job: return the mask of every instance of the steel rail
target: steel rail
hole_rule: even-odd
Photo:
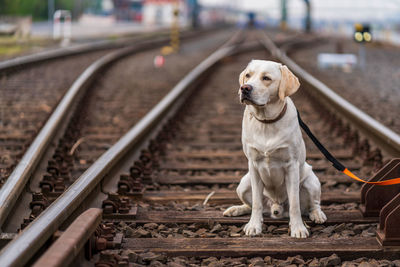
[[[33,265],[33,267],[54,267],[71,266],[71,262],[78,256],[82,248],[95,231],[102,219],[102,209],[94,208],[90,208],[78,216],[71,224],[50,247]]]
[[[110,40],[105,40],[97,41],[85,44],[81,44],[63,48],[59,48],[48,51],[45,51],[29,55],[17,57],[15,58],[3,61],[0,61],[0,72],[6,72],[13,69],[49,60],[91,52],[101,50],[121,48],[129,46],[134,42],[146,41],[154,37],[155,33],[146,35],[142,34],[145,36],[137,36],[114,41]],[[182,38],[188,38],[209,31],[211,29],[204,29],[194,32],[184,31]],[[158,38],[161,34],[164,38],[170,38],[166,35],[170,32],[168,31],[161,31],[157,33]],[[217,26],[216,28],[212,28],[211,31],[219,29]]]
[[[264,32],[260,32],[261,36],[260,41],[262,45],[284,64],[288,66],[293,72],[312,87],[314,92],[336,111],[340,113],[342,117],[346,119],[350,122],[356,124],[363,134],[372,140],[381,148],[393,157],[400,157],[400,135],[399,135],[356,107],[348,101],[337,94],[325,84],[314,77],[297,64],[273,43],[270,37]]]
[[[69,56],[100,50],[124,47],[132,43],[133,42],[143,40],[139,37],[135,38],[133,37],[128,40],[115,41],[107,40],[98,41],[86,44],[81,44],[68,47],[53,49],[49,51],[44,51],[29,55],[23,56],[18,57],[0,62],[0,72],[9,70],[17,67],[21,67],[27,65],[42,62],[48,60]]]
[[[208,70],[222,59],[233,54],[236,48],[236,44],[231,46],[224,46],[216,51],[212,54],[189,73],[148,113],[116,143],[91,165],[66,191],[45,210],[30,224],[19,235],[0,251],[0,261],[3,266],[22,266],[28,261],[58,228],[73,212],[89,194],[116,163],[133,147],[141,142],[146,136],[164,117],[170,109],[175,108],[177,102],[181,103],[180,98],[190,87],[195,82]]]
[[[58,130],[60,126],[64,121],[74,104],[84,92],[89,81],[102,69],[107,66],[112,62],[126,55],[156,47],[167,43],[168,39],[161,39],[157,41],[146,41],[136,45],[118,50],[104,56],[93,63],[83,72],[73,84],[64,96],[50,117],[47,121],[7,180],[0,190],[0,228],[4,223],[21,193],[35,169],[41,161],[42,157]]]

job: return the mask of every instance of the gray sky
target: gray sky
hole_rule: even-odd
[[[310,0],[313,7],[313,11],[314,18],[337,19],[356,19],[354,20],[372,19],[383,20],[389,17],[400,17],[400,0]],[[236,6],[243,10],[252,10],[256,11],[265,10],[269,15],[275,17],[280,15],[280,0],[247,0],[243,1],[237,0],[199,0],[200,3],[207,5],[215,5],[222,6],[226,5],[231,6]],[[287,0],[289,12],[292,16],[302,16],[304,13],[304,0]]]

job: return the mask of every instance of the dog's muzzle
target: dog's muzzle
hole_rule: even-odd
[[[240,88],[242,95],[250,95],[250,94],[253,89],[253,87],[252,86],[248,84],[245,84],[240,87]]]
[[[250,96],[251,92],[253,89],[253,87],[252,86],[248,84],[245,84],[240,87],[241,94],[240,98],[242,103],[246,100],[252,101]]]

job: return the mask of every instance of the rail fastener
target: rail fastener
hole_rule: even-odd
[[[168,39],[162,39],[143,42],[111,53],[104,56],[93,63],[82,73],[69,89],[60,102],[30,146],[3,186],[0,190],[0,227],[2,227],[9,214],[30,177],[37,167],[50,143],[59,130],[68,122],[68,118],[71,114],[75,104],[82,97],[90,82],[94,77],[96,73],[114,61],[127,55],[137,52],[157,47],[168,42]]]
[[[50,247],[33,265],[35,267],[43,267],[41,266],[54,267],[69,266],[75,257],[77,257],[84,245],[94,233],[101,221],[102,217],[102,210],[97,208],[92,208],[87,210],[76,218],[73,222]]]
[[[0,251],[0,260],[3,266],[20,266],[25,264],[48,239],[67,217],[68,218],[114,165],[130,150],[144,139],[148,133],[154,130],[156,124],[167,117],[168,114],[176,109],[183,104],[182,96],[188,94],[192,84],[196,81],[209,69],[222,59],[234,53],[236,49],[236,45],[230,46],[225,45],[212,54],[189,73],[144,117],[118,141],[92,164],[66,191],[45,210],[14,239],[4,248]],[[235,34],[236,37],[240,34]]]

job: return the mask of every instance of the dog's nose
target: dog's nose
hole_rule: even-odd
[[[250,93],[248,92],[252,91],[253,87],[251,85],[247,84],[243,85],[242,85],[240,89],[241,89],[242,93]]]
[[[279,213],[279,211],[278,210],[274,210],[273,214],[274,212],[274,215],[278,215]]]

